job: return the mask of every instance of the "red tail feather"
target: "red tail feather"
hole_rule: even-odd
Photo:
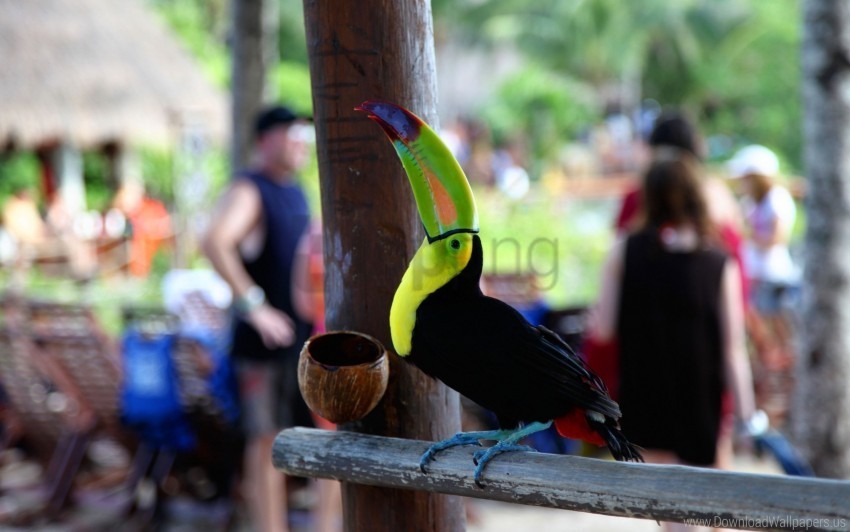
[[[593,429],[588,423],[585,410],[577,408],[574,408],[570,413],[555,420],[555,425],[557,430],[560,435],[566,438],[577,439],[603,447],[606,443],[600,434]]]

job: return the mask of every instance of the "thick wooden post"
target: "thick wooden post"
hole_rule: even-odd
[[[365,0],[357,2],[336,2],[328,0],[305,0],[305,21],[312,82],[322,196],[325,272],[326,317],[328,330],[351,329],[373,335],[391,349],[388,319],[392,295],[409,261],[423,237],[409,185],[393,149],[377,126],[353,108],[367,99],[378,98],[404,105],[434,125],[436,118],[436,80],[431,12],[429,0]],[[393,356],[388,394],[371,415],[345,429],[380,435],[431,440],[447,437],[459,429],[459,404],[457,394]],[[465,526],[460,498],[430,493],[346,484],[342,492],[347,531],[460,530]]]

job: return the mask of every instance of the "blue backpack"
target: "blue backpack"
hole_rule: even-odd
[[[143,441],[154,446],[180,450],[191,450],[196,443],[194,434],[180,403],[177,374],[172,357],[172,349],[176,337],[172,334],[146,336],[133,327],[125,333],[122,343],[122,354],[124,369],[124,379],[121,395],[122,422],[137,433]]]

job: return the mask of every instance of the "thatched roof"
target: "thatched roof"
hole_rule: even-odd
[[[32,147],[45,142],[65,140],[79,147],[89,147],[107,142],[164,144],[175,140],[178,123],[192,116],[204,123],[214,139],[222,140],[227,122],[227,103],[224,95],[204,79],[198,67],[165,26],[140,0],[0,0],[0,147],[11,141],[18,147]]]

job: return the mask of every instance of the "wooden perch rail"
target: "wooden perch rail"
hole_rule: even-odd
[[[457,447],[443,452],[430,464],[427,475],[419,472],[418,461],[430,442],[301,428],[283,430],[277,437],[273,449],[273,462],[278,469],[292,475],[335,479],[359,484],[420,490],[609,515],[681,522],[690,519],[706,519],[712,524],[723,518],[724,527],[758,529],[786,529],[797,528],[850,530],[850,482],[738,473],[688,467],[636,464],[541,453],[512,453],[495,458],[484,472],[485,489],[477,488],[473,481],[472,447]]]

